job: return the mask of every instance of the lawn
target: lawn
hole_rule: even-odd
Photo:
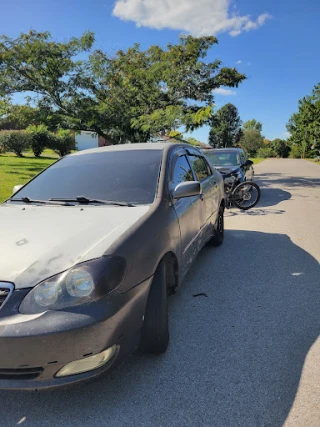
[[[10,196],[12,194],[12,190],[15,185],[23,184],[30,180],[30,179],[59,158],[52,150],[45,150],[40,158],[34,158],[31,152],[25,153],[25,157],[19,158],[13,154],[9,153],[0,155],[0,203]]]
[[[308,160],[309,161],[317,164],[320,165],[320,161],[315,159],[308,158],[304,160]]]
[[[257,164],[263,161],[264,160],[266,159],[263,158],[252,158],[249,160],[253,161],[254,164]]]

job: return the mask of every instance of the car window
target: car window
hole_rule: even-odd
[[[175,189],[177,185],[183,182],[189,181],[193,181],[194,180],[193,176],[192,171],[188,162],[186,156],[182,156],[177,159],[177,160],[174,167],[173,173],[172,184],[172,188]]]
[[[243,165],[246,161],[246,156],[243,150],[241,150],[240,153],[241,158],[241,162]]]
[[[98,199],[140,204],[148,204],[154,202],[158,184],[162,154],[162,150],[139,150],[107,151],[68,156],[59,161],[45,171],[28,184],[20,191],[15,194],[15,198],[28,197],[32,199],[47,200],[53,198],[68,198],[72,199],[81,196],[93,199]]]
[[[213,151],[215,152],[210,152],[206,153],[206,157],[208,158],[212,165],[217,166],[236,166],[240,164],[240,156],[238,152],[224,151],[218,152],[220,151]]]
[[[193,169],[196,175],[198,181],[203,181],[212,175],[212,171],[203,157],[195,155],[190,155],[188,157],[191,163]]]

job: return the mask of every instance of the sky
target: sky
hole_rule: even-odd
[[[119,49],[126,49],[136,42],[140,43],[143,50],[154,44],[165,46],[169,43],[176,43],[181,33],[197,36],[214,35],[218,38],[219,44],[214,46],[209,52],[206,60],[221,59],[224,66],[237,68],[239,72],[246,74],[247,80],[236,88],[219,88],[215,94],[215,104],[217,109],[230,102],[237,106],[242,121],[254,118],[262,122],[264,136],[269,139],[287,137],[286,124],[291,114],[297,110],[299,99],[311,93],[313,86],[320,81],[320,0],[314,0],[157,0],[0,0],[0,34],[15,37],[32,29],[39,31],[49,31],[55,40],[64,41],[73,36],[79,36],[85,31],[89,30],[95,33],[96,40],[95,47],[103,50],[112,55]],[[203,127],[191,135],[207,143],[209,127]]]

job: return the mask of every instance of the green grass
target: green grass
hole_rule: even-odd
[[[254,164],[257,164],[263,161],[264,160],[266,159],[263,158],[250,158],[251,162],[252,160]]]
[[[318,160],[313,159],[309,158],[304,159],[317,164],[320,165],[320,161]]]
[[[0,203],[10,196],[15,185],[23,184],[27,182],[38,173],[58,159],[58,156],[51,150],[45,150],[40,158],[35,158],[31,152],[26,152],[24,158],[19,158],[12,153],[0,154]]]

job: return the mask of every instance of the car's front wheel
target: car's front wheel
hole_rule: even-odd
[[[224,207],[220,205],[218,216],[216,223],[215,230],[213,237],[210,239],[209,243],[213,246],[219,246],[223,243],[224,237]]]
[[[168,289],[167,285],[166,262],[161,261],[154,275],[149,293],[147,305],[145,313],[144,321],[140,346],[140,350],[145,353],[149,353],[160,354],[166,351],[169,341],[168,311],[167,298]]]

